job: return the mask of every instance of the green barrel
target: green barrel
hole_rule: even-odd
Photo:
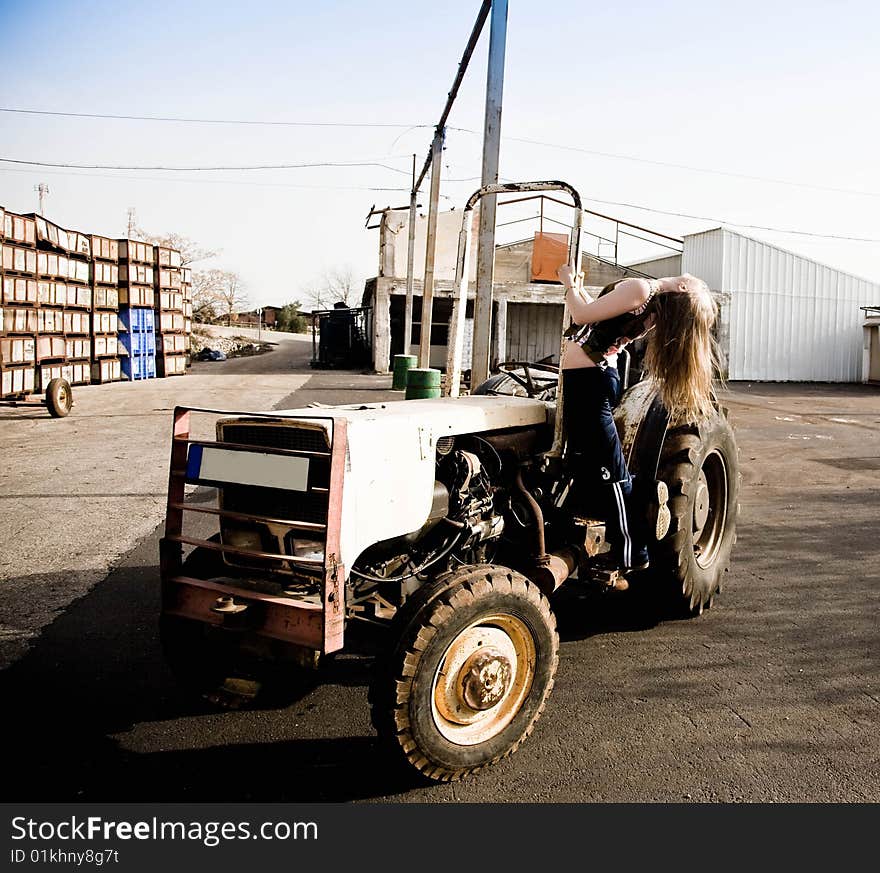
[[[406,399],[420,399],[437,398],[441,396],[441,374],[439,370],[428,368],[412,368],[407,372],[406,383]]]
[[[407,372],[417,364],[417,358],[413,355],[400,354],[394,356],[392,390],[404,390],[407,384]]]

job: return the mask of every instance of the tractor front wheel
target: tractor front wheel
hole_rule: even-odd
[[[558,662],[558,639],[555,620],[546,597],[524,576],[500,566],[486,564],[461,567],[426,584],[411,597],[395,621],[396,637],[371,689],[373,721],[381,737],[426,777],[440,781],[455,781],[511,755],[531,733],[551,691]]]

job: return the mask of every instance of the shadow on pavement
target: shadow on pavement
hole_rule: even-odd
[[[368,725],[366,695],[377,649],[375,637],[352,626],[349,642],[351,653],[327,660],[315,680],[265,696],[259,705],[229,712],[185,696],[164,662],[158,634],[159,595],[158,570],[155,566],[121,566],[47,627],[26,656],[0,675],[0,695],[15,718],[3,719],[3,747],[19,760],[18,779],[6,782],[5,800],[62,800],[147,801],[199,800],[336,801],[386,797],[424,785],[415,773],[398,767],[396,759],[389,758]],[[590,623],[578,627],[578,637],[622,628],[636,630],[643,626],[606,602],[604,610],[592,611]],[[313,738],[290,735],[305,731],[321,735]]]

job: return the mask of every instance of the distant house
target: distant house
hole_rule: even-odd
[[[261,314],[255,309],[247,312],[237,313],[233,315],[233,320],[238,326],[247,327],[256,327],[260,326],[271,329],[275,328],[277,321],[278,315],[282,307],[274,306],[263,306]]]

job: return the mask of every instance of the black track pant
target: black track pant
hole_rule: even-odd
[[[614,366],[563,370],[564,429],[567,443],[566,458],[574,479],[574,512],[585,499],[602,513],[606,522],[606,537],[611,548],[611,555],[624,568],[641,565],[648,559],[644,527],[633,497],[633,482],[628,470],[613,417],[613,410],[619,403],[622,391],[618,371]]]

